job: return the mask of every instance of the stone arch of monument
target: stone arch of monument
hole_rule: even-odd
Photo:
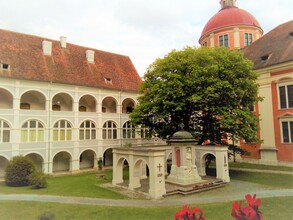
[[[137,147],[133,148],[121,147],[113,149],[113,174],[112,185],[119,185],[123,183],[123,168],[124,160],[128,160],[129,170],[129,183],[128,188],[131,190],[141,187],[140,179],[146,178],[145,170],[147,164],[149,169],[149,188],[147,194],[152,198],[160,198],[166,194],[165,181],[165,152],[167,148],[166,146],[158,147],[145,146],[143,147]]]

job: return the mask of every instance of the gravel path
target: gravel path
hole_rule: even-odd
[[[0,194],[0,200],[7,200],[27,201],[50,202],[73,204],[97,205],[102,206],[113,206],[144,207],[167,206],[173,205],[196,204],[201,204],[219,202],[225,202],[239,200],[243,200],[246,194],[257,194],[257,198],[279,197],[288,196],[293,196],[293,189],[278,189],[270,187],[264,187],[263,185],[233,180],[226,186],[221,188],[186,196],[177,195],[168,197],[158,200],[131,200],[133,199],[125,200],[101,199],[94,198],[74,197],[43,195],[17,194]],[[130,195],[133,192],[129,191]]]

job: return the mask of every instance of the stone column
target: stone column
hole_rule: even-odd
[[[160,198],[165,194],[166,194],[165,184],[165,180],[164,171],[165,170],[164,165],[165,167],[164,159],[164,155],[159,156],[161,157],[152,157],[150,158],[149,167],[150,174],[149,178],[149,193],[151,197],[156,199]]]

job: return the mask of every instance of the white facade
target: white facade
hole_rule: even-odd
[[[29,157],[46,173],[51,173],[61,171],[70,171],[72,172],[87,168],[95,168],[97,165],[97,160],[104,157],[104,161],[105,165],[112,165],[112,148],[122,146],[126,143],[132,143],[133,146],[144,144],[140,134],[136,133],[128,124],[129,119],[128,114],[136,104],[138,94],[134,92],[129,92],[116,90],[104,89],[46,82],[22,80],[17,79],[1,78],[0,91],[0,123],[1,127],[0,152],[0,176],[3,176],[5,164],[14,156],[21,155]]]

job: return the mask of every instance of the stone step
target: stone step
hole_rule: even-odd
[[[179,187],[174,189],[168,190],[164,196],[165,197],[178,194],[185,195],[187,195],[204,191],[219,188],[224,186],[228,183],[221,181],[223,180],[217,180],[215,181],[206,183],[196,184],[190,187],[191,186],[185,187]]]

